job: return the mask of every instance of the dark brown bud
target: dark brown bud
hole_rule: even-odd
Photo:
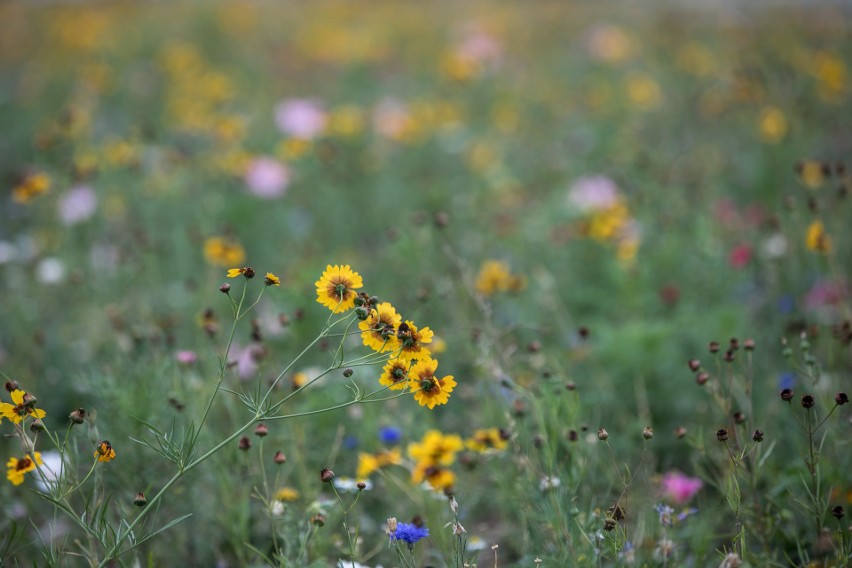
[[[649,427],[645,427],[643,430],[642,435],[645,440],[649,440],[653,438],[653,429]]]
[[[284,464],[287,460],[287,459],[285,455],[282,451],[278,450],[275,454],[273,459],[274,463],[278,464],[279,465]]]
[[[835,396],[835,401],[837,405],[843,405],[849,402],[848,395],[844,392],[838,392]]]
[[[342,373],[344,377],[348,378],[352,376],[354,372],[353,369],[348,367],[349,368],[344,369],[343,373]]]
[[[331,482],[335,476],[333,471],[327,468],[323,468],[320,473],[320,478],[322,482],[327,483]]]
[[[572,442],[576,442],[578,438],[578,433],[576,430],[572,429],[568,431],[567,437],[568,441]]]
[[[258,423],[255,428],[254,434],[259,437],[263,437],[268,436],[269,430],[266,424],[262,423]]]
[[[143,492],[138,492],[135,496],[133,500],[134,505],[138,506],[139,507],[143,507],[147,504],[147,500],[144,495]]]
[[[69,420],[74,424],[78,425],[83,423],[85,419],[86,415],[86,411],[82,408],[78,408],[77,410],[72,411],[69,415]]]
[[[584,340],[588,338],[590,334],[590,330],[585,326],[581,326],[578,330],[577,332],[580,338]]]
[[[435,213],[434,219],[434,223],[436,227],[442,228],[446,227],[449,223],[449,213],[442,211]]]
[[[724,359],[727,362],[733,362],[735,359],[735,355],[734,350],[729,350],[725,352]]]
[[[675,435],[677,439],[681,439],[685,437],[687,433],[687,429],[682,426],[678,426],[675,431]]]
[[[41,432],[45,430],[45,426],[41,419],[36,419],[31,422],[30,426],[30,430],[35,433]]]
[[[833,508],[831,512],[832,516],[839,520],[843,518],[845,513],[844,509],[842,506],[838,505]]]
[[[249,438],[247,437],[241,437],[238,443],[238,448],[242,451],[246,451],[250,449],[251,447],[251,442]]]
[[[743,343],[743,346],[744,350],[749,351],[754,351],[755,347],[755,342],[753,339],[749,338],[750,339],[746,339]]]
[[[324,526],[326,518],[322,513],[318,513],[311,517],[310,522],[314,525],[320,527]]]
[[[527,348],[528,353],[536,353],[540,351],[541,349],[541,345],[539,341],[535,340],[528,343]]]
[[[746,415],[742,412],[739,411],[734,413],[733,417],[736,424],[742,424],[746,419]]]
[[[813,396],[809,395],[804,395],[801,399],[801,404],[803,408],[809,409],[813,407],[815,403],[815,400]]]
[[[508,430],[504,428],[500,428],[499,433],[500,439],[504,441],[508,441],[511,437],[511,432]]]
[[[735,351],[739,349],[740,346],[739,341],[737,338],[731,338],[729,344],[729,348],[731,351]]]
[[[536,434],[533,439],[533,443],[535,448],[540,449],[544,446],[544,437],[540,434]]]
[[[706,372],[701,371],[697,374],[695,378],[697,384],[701,386],[705,385],[708,382],[709,378],[709,374]]]
[[[22,405],[27,408],[34,408],[37,402],[37,398],[33,395],[29,393],[24,393],[22,401]]]
[[[715,354],[716,353],[720,350],[720,346],[719,342],[715,341],[711,341],[709,345],[709,350],[711,354]]]
[[[571,391],[575,391],[577,387],[575,382],[569,380],[565,385],[566,390]]]
[[[14,391],[19,389],[19,383],[16,381],[12,380],[5,382],[5,389],[10,393]]]
[[[691,371],[696,372],[701,368],[701,364],[699,360],[695,359],[693,359],[688,361],[688,366]]]
[[[716,436],[718,441],[723,442],[727,441],[729,438],[729,434],[727,430],[728,429],[723,428],[718,430],[717,429]]]
[[[246,279],[250,279],[254,277],[255,275],[255,270],[251,267],[246,267],[243,272],[244,276]]]
[[[789,388],[785,388],[780,392],[780,396],[782,400],[789,402],[793,399],[794,395],[794,391],[793,390]]]
[[[367,486],[367,484],[365,482],[361,481],[356,484],[356,485],[359,490],[364,490]]]
[[[602,441],[606,441],[608,438],[608,432],[602,427],[598,429],[597,434],[598,439]]]
[[[752,439],[754,442],[762,442],[764,438],[764,434],[761,430],[757,429],[756,429],[753,434]]]
[[[220,285],[219,290],[221,292],[224,294],[229,294],[231,289],[231,285],[227,282]]]

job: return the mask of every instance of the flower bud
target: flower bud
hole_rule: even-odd
[[[839,506],[836,506],[832,509],[831,513],[835,518],[839,520],[843,518],[845,513],[844,509],[842,506],[838,505]]]
[[[699,386],[703,386],[704,385],[708,382],[709,378],[709,373],[703,371],[698,373],[697,374],[695,378],[696,382]]]
[[[143,507],[147,504],[147,500],[142,492],[138,492],[135,496],[133,501],[134,505],[138,506],[139,507]]]
[[[794,396],[794,392],[793,390],[789,388],[785,388],[780,392],[780,396],[782,400],[789,402],[791,401]]]
[[[327,468],[323,468],[320,473],[320,478],[322,482],[327,483],[331,482],[334,479],[335,475],[333,471]]]
[[[809,395],[804,395],[801,399],[801,404],[803,408],[809,409],[813,407],[815,403],[815,400],[813,396]]]
[[[224,294],[229,294],[231,289],[231,285],[228,283],[224,283],[220,285],[219,290],[221,292]]]
[[[318,513],[311,517],[310,522],[314,525],[320,527],[324,526],[326,518],[322,513]]]
[[[678,426],[675,431],[675,435],[677,439],[681,439],[685,437],[687,433],[687,429],[682,426]]]
[[[359,481],[356,485],[356,487],[360,490],[364,490],[367,486],[365,482],[361,481]]]
[[[742,412],[739,411],[734,413],[733,417],[736,424],[742,424],[746,419],[746,415]]]
[[[575,391],[577,387],[575,382],[569,380],[565,385],[566,390],[571,391]]]
[[[254,434],[259,437],[264,437],[268,435],[269,431],[267,425],[264,423],[258,423],[255,428]]]
[[[246,279],[250,279],[254,277],[255,275],[255,270],[251,267],[246,267],[244,270],[243,274]]]
[[[739,345],[739,340],[736,338],[731,338],[729,344],[729,348],[731,351],[735,351],[739,349],[740,343]]]
[[[653,438],[653,429],[649,427],[645,427],[642,433],[643,437],[645,440],[649,440]]]
[[[45,430],[45,426],[41,419],[36,419],[31,422],[29,429],[36,434]]]
[[[764,438],[764,434],[761,430],[757,429],[756,429],[753,434],[752,439],[754,442],[762,442]]]
[[[728,429],[723,428],[718,430],[717,429],[716,436],[718,441],[723,442],[727,441],[729,438],[729,434],[727,430]]]
[[[274,463],[278,464],[279,465],[284,464],[287,460],[287,459],[285,455],[282,451],[278,450],[275,454],[273,459]]]
[[[602,427],[598,429],[597,434],[598,439],[602,441],[606,441],[608,438],[608,432]]]
[[[750,339],[746,339],[743,343],[743,346],[744,350],[749,351],[754,351],[755,347],[755,342],[753,339],[749,338]]]
[[[366,308],[362,307],[359,307],[355,309],[355,313],[357,318],[362,321],[366,320],[369,314],[369,312]]]
[[[712,354],[718,353],[719,349],[720,351],[720,346],[719,342],[715,341],[711,341],[709,345],[709,352]]]
[[[691,371],[696,372],[701,368],[701,364],[699,360],[695,359],[692,359],[688,361],[688,366]]]
[[[435,214],[434,219],[434,223],[436,227],[441,228],[446,227],[449,223],[449,214],[444,211],[440,211]]]
[[[24,393],[22,401],[22,405],[27,408],[34,408],[37,402],[37,398],[33,395],[29,393]]]
[[[77,425],[82,424],[85,420],[86,415],[86,411],[82,408],[78,408],[77,410],[72,411],[69,415],[69,419],[72,423]]]
[[[348,378],[352,376],[354,372],[352,368],[348,367],[345,370],[344,368],[343,375],[344,377]]]
[[[735,355],[734,350],[730,349],[725,353],[724,358],[725,362],[732,362],[736,359]]]
[[[5,389],[10,393],[20,388],[19,382],[12,380],[5,382]]]
[[[835,401],[837,405],[843,405],[849,402],[848,395],[844,392],[838,392],[835,397]]]
[[[238,449],[242,451],[246,451],[250,449],[251,447],[251,442],[249,438],[247,437],[241,437],[238,443]]]
[[[392,517],[387,519],[387,528],[388,534],[393,534],[395,533],[397,529],[398,523],[397,519],[394,517]]]

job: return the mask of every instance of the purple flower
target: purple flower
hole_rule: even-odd
[[[570,205],[585,213],[603,210],[616,206],[619,198],[617,185],[606,176],[597,175],[578,178],[572,185],[569,191],[568,198]]]
[[[402,435],[402,431],[400,428],[392,426],[384,426],[379,429],[379,438],[382,443],[389,445],[395,445],[400,442]]]
[[[275,121],[278,127],[283,133],[295,138],[311,140],[320,135],[325,128],[327,121],[327,115],[320,105],[309,99],[287,99],[278,104],[275,110]]]
[[[398,523],[395,531],[390,536],[391,540],[396,541],[400,540],[408,543],[410,547],[423,538],[429,536],[429,529],[425,527],[419,527],[413,524],[405,523]]]
[[[180,350],[175,353],[175,358],[177,362],[183,365],[190,365],[194,364],[197,360],[197,355],[194,351],[188,350]]]
[[[66,225],[70,226],[79,223],[88,219],[94,214],[97,208],[97,197],[95,192],[91,187],[85,186],[77,186],[72,188],[60,197],[58,204],[58,211],[60,220]]]
[[[250,163],[245,176],[245,181],[251,193],[256,196],[265,199],[273,199],[283,195],[290,180],[289,170],[281,163],[271,157],[260,157]]]

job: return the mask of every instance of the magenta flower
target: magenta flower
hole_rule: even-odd
[[[687,502],[700,490],[703,485],[702,481],[698,478],[693,478],[676,471],[665,474],[662,480],[662,494],[678,504],[683,504]]]
[[[183,365],[190,365],[194,364],[197,360],[197,355],[194,351],[188,350],[180,350],[175,353],[175,358],[177,362]]]
[[[245,177],[246,186],[253,195],[265,199],[273,199],[282,196],[285,192],[290,180],[290,173],[287,167],[271,157],[261,157],[252,161],[249,165]]]
[[[285,134],[295,138],[311,140],[320,135],[326,127],[327,115],[320,105],[309,99],[287,99],[278,104],[275,110],[275,121],[279,129]]]
[[[729,263],[734,268],[743,268],[750,262],[752,255],[752,248],[747,244],[739,244],[730,251],[729,258]]]

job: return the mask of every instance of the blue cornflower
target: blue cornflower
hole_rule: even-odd
[[[419,527],[413,524],[405,523],[398,523],[395,531],[390,536],[391,539],[396,541],[400,540],[406,542],[411,547],[418,541],[423,538],[429,536],[429,529],[425,527]]]
[[[796,375],[791,372],[784,372],[779,376],[778,385],[778,389],[782,390],[787,389],[791,389],[795,386],[796,382]]]
[[[342,444],[345,449],[350,450],[356,449],[359,445],[359,441],[357,437],[349,435],[344,437]]]
[[[402,435],[402,431],[400,428],[392,426],[384,426],[380,428],[378,433],[380,441],[384,444],[391,445],[396,445],[401,441]]]

